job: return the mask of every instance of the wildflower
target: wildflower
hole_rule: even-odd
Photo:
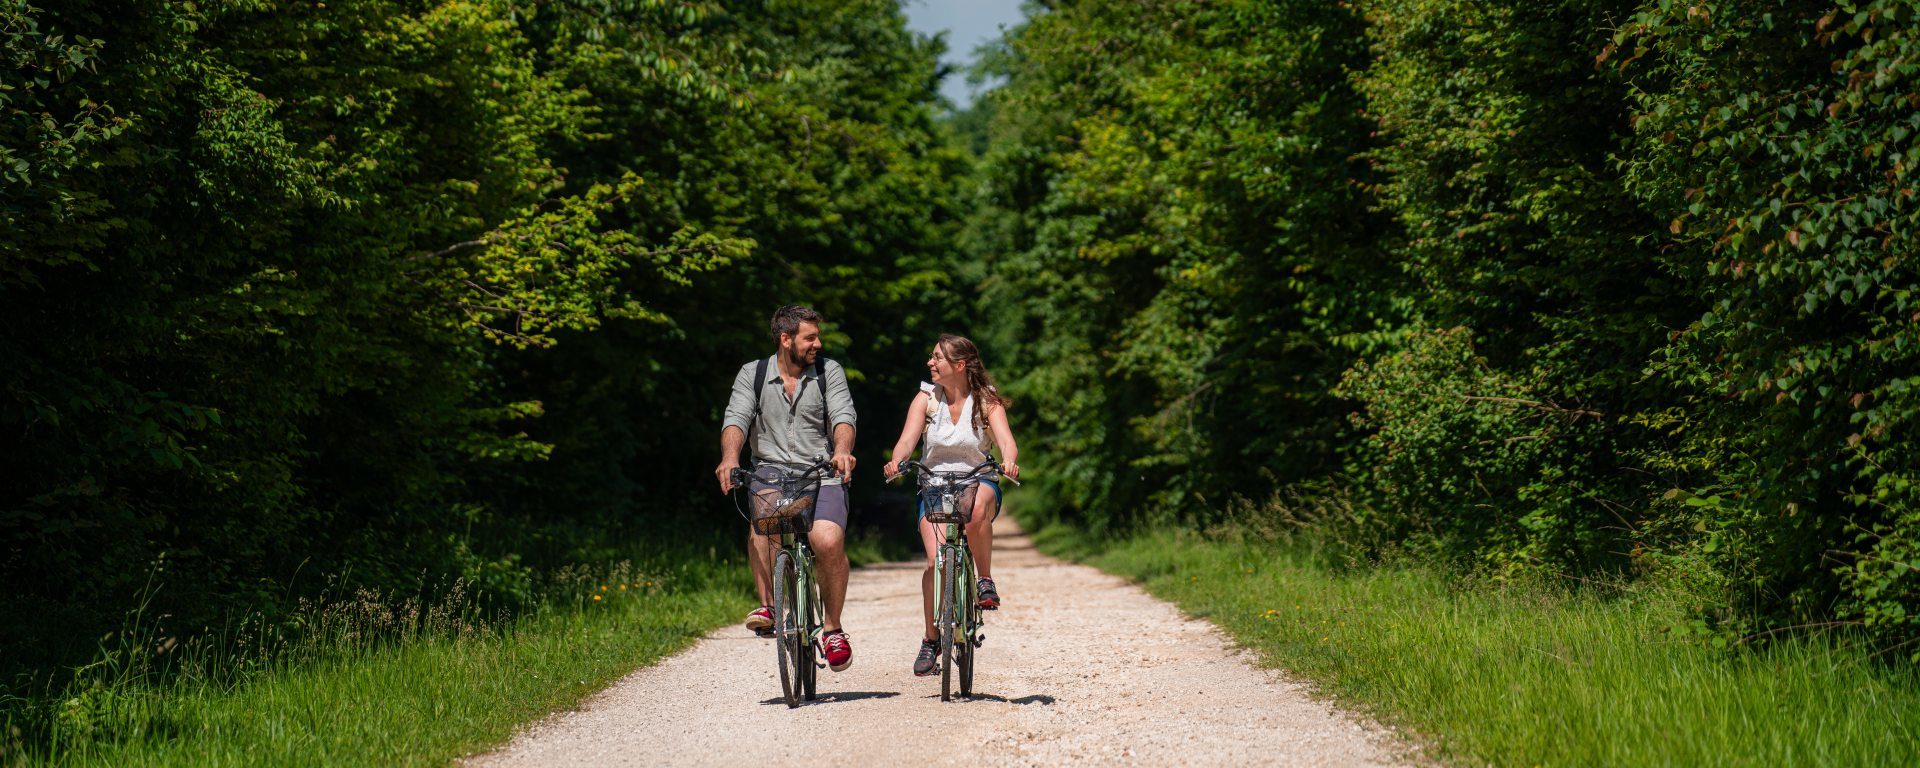
[[[606,585],[601,585],[599,589],[600,589],[600,591],[604,592],[608,590],[608,586]]]
[[[602,597],[601,596],[596,594],[596,595],[591,596],[594,601],[601,601]]]

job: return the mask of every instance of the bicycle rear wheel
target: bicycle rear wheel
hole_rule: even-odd
[[[798,606],[799,599],[796,568],[789,554],[783,551],[776,557],[773,572],[774,610],[774,637],[783,696],[786,704],[791,708],[798,706],[804,684],[799,667],[801,645],[799,641],[800,633],[804,630]]]
[[[944,555],[939,574],[939,599],[936,605],[936,628],[939,639],[941,659],[941,701],[951,701],[956,632],[959,617],[955,610],[958,591],[956,578],[958,574],[958,558],[954,552],[950,551]]]

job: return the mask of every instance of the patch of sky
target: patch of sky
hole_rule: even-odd
[[[945,31],[948,50],[941,60],[954,69],[942,83],[941,92],[957,109],[967,109],[977,93],[995,86],[991,81],[974,87],[967,82],[967,71],[975,60],[975,49],[999,38],[1004,29],[1017,24],[1023,17],[1021,0],[904,0],[902,4],[910,29],[930,36]]]

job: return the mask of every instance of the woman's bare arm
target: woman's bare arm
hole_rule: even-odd
[[[911,404],[903,424],[902,432],[892,451],[891,457],[884,469],[884,473],[889,480],[898,474],[897,464],[902,460],[911,457],[915,445],[921,438],[925,425],[928,394],[924,391],[917,394]]]
[[[1007,476],[1017,481],[1019,476],[1018,457],[1018,448],[1011,430],[1005,408],[997,404],[988,405],[987,412],[989,426],[1000,452],[1003,471]]]

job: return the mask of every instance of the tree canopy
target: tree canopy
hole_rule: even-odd
[[[1357,558],[1404,557],[1503,578],[1661,579],[1695,600],[1703,637],[1733,642],[1809,625],[1860,626],[1905,656],[1920,633],[1920,424],[1912,156],[1920,132],[1912,0],[1500,0],[1048,0],[987,51],[979,72],[1005,81],[960,114],[938,100],[943,41],[910,32],[895,0],[251,0],[217,3],[0,0],[0,292],[9,319],[0,335],[0,614],[0,645],[18,668],[68,662],[159,573],[161,611],[187,632],[241,615],[278,616],[333,575],[408,593],[461,578],[497,601],[526,600],[538,569],[733,534],[709,476],[727,383],[741,362],[766,352],[765,314],[789,301],[814,305],[863,411],[863,454],[886,445],[937,333],[972,335],[1008,391],[1033,480],[1026,510],[1118,536],[1157,524],[1208,526],[1248,513],[1327,536]]]
[[[1914,204],[1909,176],[1920,105],[1911,95],[1917,8],[1910,2],[1454,2],[1450,0],[1169,0],[1122,4],[1059,1],[1041,4],[989,63],[1008,80],[998,92],[970,249],[982,261],[994,341],[1014,361],[1007,379],[1054,479],[1048,511],[1099,530],[1216,521],[1240,508],[1231,499],[1282,499],[1268,513],[1330,533],[1366,558],[1394,552],[1507,578],[1544,574],[1668,579],[1701,604],[1700,630],[1724,642],[1806,625],[1864,626],[1906,652],[1919,624],[1912,426]]]
[[[719,410],[735,366],[766,351],[765,315],[782,302],[811,302],[829,316],[830,343],[864,393],[903,387],[919,352],[956,306],[942,274],[965,154],[949,148],[935,122],[938,41],[909,33],[894,2],[563,0],[92,3],[7,0],[0,8],[8,66],[0,87],[0,283],[10,320],[0,340],[0,425],[8,469],[0,483],[0,578],[10,585],[0,637],[12,660],[60,657],[60,642],[111,625],[156,567],[164,571],[159,611],[186,632],[254,611],[274,616],[331,574],[406,593],[454,577],[508,599],[526,592],[531,567],[611,557],[635,540],[689,528],[726,530],[708,477]]]

